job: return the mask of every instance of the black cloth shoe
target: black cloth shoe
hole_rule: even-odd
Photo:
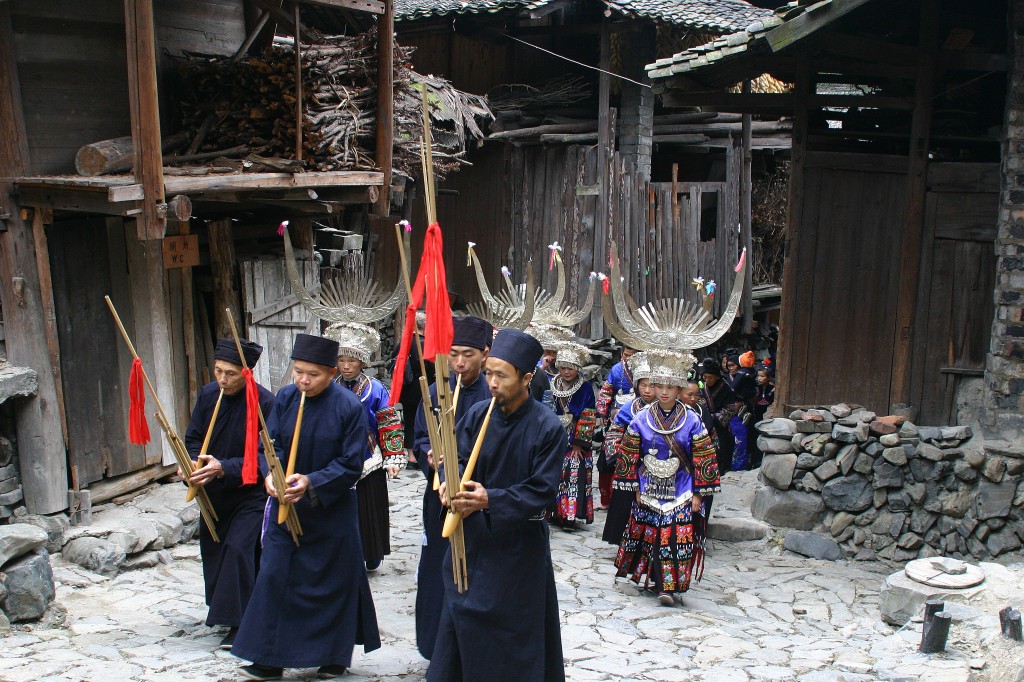
[[[240,672],[245,679],[264,681],[282,679],[283,672],[283,668],[267,666],[254,663],[250,665],[241,667]]]
[[[238,631],[238,627],[232,627],[229,631],[224,637],[219,644],[219,648],[223,650],[231,650],[234,641]]]
[[[367,572],[372,572],[377,570],[381,566],[383,559],[379,560],[373,561],[366,561],[365,565]]]
[[[337,664],[332,664],[328,665],[320,666],[317,671],[317,677],[321,679],[331,679],[343,676],[347,671],[347,667]]]

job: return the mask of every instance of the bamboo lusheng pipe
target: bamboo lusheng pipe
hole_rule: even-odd
[[[199,453],[200,456],[208,454],[208,450],[219,411],[224,394],[224,388],[221,389],[213,411],[204,440]],[[193,500],[197,492],[196,487],[190,485],[186,497],[186,503]]]
[[[285,477],[285,481],[295,473],[296,464],[298,453],[297,453],[304,411],[304,407],[306,396],[306,392],[301,392],[301,396],[290,448],[289,457]],[[278,525],[285,522],[293,505],[282,500],[279,502],[278,517]],[[283,496],[284,490],[278,490]]]
[[[275,490],[284,490],[286,486],[284,482],[285,476],[268,431],[262,409],[257,406],[257,414],[259,418],[261,439],[264,447],[264,456],[273,479]],[[288,529],[296,546],[300,545],[298,538],[302,533],[301,525],[294,507],[290,505],[288,517],[286,521]],[[249,369],[242,349],[240,339],[234,321],[233,313],[230,308],[225,308],[235,344],[244,369]]]
[[[451,410],[454,415],[457,408],[461,388],[462,386],[461,381],[461,377],[458,377],[456,385],[454,395],[452,399],[452,404]],[[439,490],[440,482],[439,468],[436,463],[434,466],[434,475],[432,485],[432,489],[436,491]]]
[[[179,467],[185,475],[186,483],[194,471],[193,462],[180,438],[171,426],[154,387],[145,369],[141,368],[142,376],[157,407],[156,417],[167,438]],[[216,522],[218,517],[205,490],[196,486],[189,485],[189,490],[196,489],[195,494],[201,515],[214,541],[219,542],[219,537],[216,531]],[[134,359],[140,359],[134,346],[108,294],[104,299],[111,313],[120,332]]]
[[[466,484],[471,478],[475,468],[489,423],[496,400],[493,396],[476,439],[461,480],[458,492],[464,490]],[[449,538],[462,521],[462,514],[452,510],[446,518],[441,537]],[[450,495],[449,499],[453,499],[455,495]]]

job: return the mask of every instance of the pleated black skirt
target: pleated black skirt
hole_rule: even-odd
[[[356,488],[358,503],[360,532],[365,562],[372,563],[379,562],[390,553],[389,524],[389,504],[387,484],[387,472],[383,469],[379,469],[358,482]]]
[[[605,524],[602,536],[602,540],[611,545],[619,546],[628,523],[631,509],[636,493],[632,491],[613,489],[609,505],[607,511]]]

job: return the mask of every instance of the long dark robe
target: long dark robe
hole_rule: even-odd
[[[296,547],[284,524],[277,524],[277,500],[271,500],[257,583],[234,644],[231,654],[258,664],[279,667],[313,667],[330,664],[350,666],[354,644],[363,644],[365,652],[380,648],[380,638],[362,554],[354,486],[361,473],[366,445],[366,416],[354,393],[333,382],[321,394],[306,400],[295,470],[308,476],[311,490],[295,506],[302,527],[301,546]],[[281,462],[289,453],[301,394],[293,384],[280,389],[267,426]]]
[[[205,485],[205,489],[218,517],[216,527],[220,542],[214,542],[204,522],[199,525],[201,555],[204,575],[206,604],[209,608],[206,624],[238,627],[255,585],[260,533],[266,496],[261,476],[255,484],[243,485],[241,476],[245,439],[246,415],[246,398],[244,389],[235,395],[224,394],[207,453],[220,461],[225,475]],[[220,391],[219,384],[213,382],[204,386],[199,392],[185,436],[186,448],[194,461],[198,458]],[[273,407],[274,395],[260,385],[259,390],[260,408],[266,416]]]
[[[426,428],[426,421],[421,404],[416,415],[415,426],[414,451],[418,460],[424,464],[422,468],[426,479],[422,508],[424,532],[417,574],[417,591],[415,611],[417,647],[422,656],[429,660],[433,651],[442,604],[444,591],[441,568],[449,542],[441,537],[444,513],[437,491],[433,489],[433,470],[427,463],[426,453],[431,449]],[[456,411],[456,424],[476,403],[490,400],[490,391],[482,374],[470,385],[462,387]],[[431,404],[437,405],[437,386],[433,383],[430,387]],[[454,391],[455,375],[450,378],[450,385]]]
[[[468,590],[459,595],[453,580],[449,552],[443,562],[445,594],[438,634],[427,675],[427,681],[556,681],[565,680],[557,602],[547,525],[542,518],[556,496],[566,439],[565,431],[551,410],[529,398],[511,416],[494,409],[473,478],[488,491],[489,509],[469,515],[464,521],[468,571]],[[456,430],[461,465],[465,466],[488,407],[480,402],[459,423]]]

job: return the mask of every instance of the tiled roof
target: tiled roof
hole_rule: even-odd
[[[495,13],[505,10],[527,10],[538,9],[556,0],[395,0],[395,10],[396,20],[409,20],[441,16],[452,14],[474,14]]]
[[[835,20],[873,0],[821,0],[812,4],[802,4],[791,2],[764,16],[753,21],[741,30],[647,65],[647,74],[653,80],[672,77],[678,74],[689,74],[701,71],[701,81],[713,81],[716,69],[724,77],[726,72],[732,73],[727,66],[746,54],[767,54],[781,51],[822,26],[822,20]],[[787,24],[784,37],[773,32],[783,24]],[[747,60],[751,69],[757,65],[751,60]],[[735,77],[729,83],[739,82],[740,78]]]
[[[754,21],[772,16],[772,11],[754,6],[744,0],[603,0],[608,7],[626,16],[651,19],[663,22],[719,33],[729,33],[744,29]]]
[[[598,0],[616,13],[632,18],[647,19],[715,32],[730,32],[744,28],[754,20],[771,15],[771,11],[755,7],[745,0]],[[527,11],[543,8],[556,0],[395,0],[396,20],[410,20],[454,14],[480,14],[495,13],[507,10]]]

